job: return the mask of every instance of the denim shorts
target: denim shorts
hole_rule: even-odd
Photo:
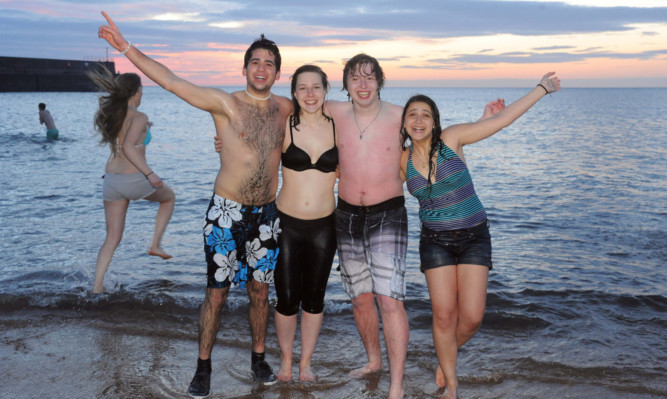
[[[482,265],[492,269],[492,248],[488,220],[472,228],[444,231],[434,231],[422,226],[420,238],[420,270],[424,272],[429,269],[437,268],[442,266],[464,264]]]

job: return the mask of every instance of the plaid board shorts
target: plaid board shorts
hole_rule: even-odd
[[[401,300],[405,298],[406,285],[405,281],[407,242],[407,213],[404,203],[404,197],[400,196],[372,206],[359,206],[351,205],[339,198],[336,213],[336,227],[339,258],[343,287],[350,298],[355,298],[362,294],[372,292]]]

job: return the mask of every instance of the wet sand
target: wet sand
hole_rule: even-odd
[[[137,312],[112,310],[99,312],[89,310],[51,313],[47,310],[6,312],[0,319],[4,331],[0,343],[0,373],[4,376],[0,394],[1,398],[95,398],[188,398],[186,391],[196,364],[196,326],[194,318],[172,317],[164,315],[158,318],[143,311]],[[212,398],[354,398],[358,397],[383,398],[388,390],[388,371],[360,379],[349,379],[344,370],[327,369],[327,362],[319,356],[314,359],[319,378],[317,382],[303,383],[297,382],[279,383],[269,387],[258,386],[250,371],[250,340],[245,338],[245,318],[232,317],[230,329],[221,331],[213,353]],[[267,359],[276,371],[279,364],[279,353],[272,326],[267,341]],[[227,337],[235,331],[243,331],[244,338]],[[293,377],[298,379],[298,367],[294,367]]]
[[[71,310],[45,309],[9,310],[0,316],[3,334],[0,343],[0,372],[3,378],[0,388],[0,398],[188,398],[186,391],[194,371],[197,344],[196,317],[121,306]],[[348,372],[364,363],[365,355],[349,315],[331,315],[327,317],[313,362],[318,381],[306,383],[278,383],[269,387],[258,386],[249,370],[250,343],[244,309],[235,314],[226,309],[222,312],[227,328],[221,329],[213,353],[212,398],[371,398],[385,398],[389,387],[389,375],[386,360],[382,372],[358,379],[349,378]],[[622,395],[590,382],[572,380],[566,384],[560,376],[550,380],[539,380],[506,374],[460,376],[460,396],[466,398],[559,398],[563,397],[648,398],[661,397],[660,392]],[[433,380],[434,357],[425,356],[429,348],[416,348],[412,345],[406,362],[405,385],[407,398],[437,398],[441,394]],[[277,370],[280,356],[271,319],[267,340],[267,361]],[[297,337],[293,378],[298,380],[298,341]],[[473,357],[485,356],[480,352]]]

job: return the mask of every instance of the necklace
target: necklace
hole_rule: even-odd
[[[378,111],[377,113],[371,122],[362,130],[359,125],[357,119],[355,111],[353,107],[353,112],[355,123],[357,126],[360,132],[360,140],[363,139],[363,135],[368,129],[375,121],[378,117],[381,111],[382,107],[382,102],[380,102],[380,106]]]
[[[419,161],[421,162],[422,168],[427,168],[430,161],[430,159],[428,159],[428,156],[423,156],[423,154],[419,153],[413,146],[413,154],[416,154]]]
[[[271,98],[272,94],[270,92],[268,96],[264,98],[260,98],[253,95],[248,92],[247,87],[245,90],[244,88],[245,93],[250,97],[257,100],[261,101],[265,101]]]
[[[136,107],[133,106],[128,104],[128,108],[134,111],[137,111]]]

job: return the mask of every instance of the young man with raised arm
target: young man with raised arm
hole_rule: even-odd
[[[210,113],[214,122],[217,136],[221,140],[220,169],[215,180],[214,193],[207,211],[204,232],[205,251],[207,264],[207,284],[204,301],[200,309],[199,330],[199,356],[197,370],[188,390],[192,397],[205,397],[210,393],[211,353],[220,323],[221,312],[231,285],[247,286],[250,303],[249,318],[252,346],[251,368],[260,383],[269,384],[277,380],[271,368],[264,360],[264,345],[269,315],[268,293],[278,252],[277,239],[280,231],[275,202],[281,151],[286,120],[292,109],[291,100],[271,95],[271,87],[280,76],[280,53],[275,43],[262,36],[249,47],[245,55],[242,74],[246,77],[246,90],[230,93],[219,89],[197,86],[177,76],[166,67],[145,55],[124,38],[111,18],[103,12],[108,24],[99,28],[99,36],[124,55],[150,79],[195,107]]]

